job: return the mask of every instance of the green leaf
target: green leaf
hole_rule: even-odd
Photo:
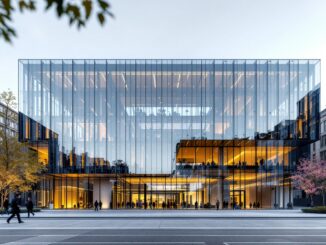
[[[35,6],[35,2],[32,0],[27,1],[25,0],[20,0],[18,4],[19,8],[19,9],[21,12],[25,10],[25,9],[30,10],[32,11],[36,9]]]
[[[11,43],[11,39],[8,33],[3,29],[1,30],[1,34],[5,40],[6,41],[10,43]]]
[[[13,9],[11,5],[11,0],[2,0],[2,4],[4,8],[7,13],[11,12],[12,8]]]
[[[98,13],[97,16],[98,20],[102,26],[105,22],[105,17],[103,13]]]
[[[81,20],[78,21],[78,27],[77,25],[78,29],[80,29],[80,28],[85,26],[85,22]]]
[[[16,36],[16,31],[12,28],[9,27],[7,30],[9,34],[10,33],[12,36]]]
[[[93,12],[96,17],[101,25],[104,25],[108,16],[114,18],[113,14],[109,11],[110,5],[108,1],[109,0],[0,0],[0,38],[7,42],[11,42],[11,39],[16,36],[15,29],[10,26],[12,22],[12,12],[17,9],[21,12],[26,11],[32,11],[36,10],[39,1],[45,1],[45,11],[53,10],[57,15],[59,19],[63,17],[68,19],[70,25],[76,25],[77,29],[85,27],[91,16]],[[97,10],[95,13],[95,6]]]
[[[98,3],[101,9],[105,10],[110,6],[109,3],[105,2],[107,1],[102,0],[98,0]]]
[[[63,0],[59,1],[61,0],[56,0],[57,7],[56,8],[57,14],[60,18],[64,13]]]
[[[75,19],[79,19],[81,15],[80,12],[80,10],[78,6],[70,4],[68,4],[66,10],[66,11],[69,15],[70,17]]]
[[[90,16],[92,11],[92,1],[90,0],[83,0],[83,5],[85,10],[86,18],[87,20]]]
[[[24,11],[22,10],[24,9],[26,5],[25,1],[21,0],[20,0],[18,4],[19,6],[20,11]]]
[[[50,8],[52,8],[50,7],[54,4],[55,0],[47,0],[47,4],[45,9],[48,10]]]

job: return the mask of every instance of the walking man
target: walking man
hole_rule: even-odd
[[[7,219],[7,223],[9,224],[11,219],[16,215],[19,223],[23,223],[23,222],[20,217],[20,209],[18,205],[18,200],[20,197],[20,195],[18,195],[12,200],[11,205],[12,210],[11,213],[12,213],[10,217]]]
[[[217,200],[216,205],[216,210],[219,210],[220,203],[219,200]]]
[[[34,217],[33,207],[33,203],[30,197],[29,196],[27,202],[26,206],[28,214],[28,218],[30,218],[30,214],[32,214]]]
[[[96,200],[94,204],[95,210],[96,211],[98,211],[98,208],[99,204],[97,200]]]
[[[99,208],[101,211],[102,207],[102,201],[100,199],[99,204]]]

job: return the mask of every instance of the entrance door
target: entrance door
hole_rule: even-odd
[[[246,207],[245,199],[246,201],[245,194],[245,190],[234,190],[232,191],[231,192],[231,198],[230,196],[231,202],[231,207],[233,207],[235,209],[242,209]]]

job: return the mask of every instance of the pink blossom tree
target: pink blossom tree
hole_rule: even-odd
[[[321,194],[323,199],[323,205],[325,206],[326,181],[326,161],[320,160],[301,159],[300,158],[296,173],[290,178],[293,180],[294,186],[306,192],[307,195],[309,195],[311,203],[311,206],[313,206],[313,195],[317,194]]]

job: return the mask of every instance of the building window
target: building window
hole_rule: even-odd
[[[321,147],[322,147],[326,146],[326,135],[325,135],[321,137],[320,142]]]
[[[321,150],[320,155],[321,160],[326,160],[326,151],[322,151]]]

